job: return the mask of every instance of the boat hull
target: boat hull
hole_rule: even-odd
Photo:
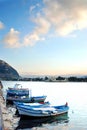
[[[52,117],[62,115],[66,113],[68,113],[69,107],[64,105],[60,106],[55,106],[57,107],[53,106],[48,106],[50,105],[46,106],[45,105],[38,107],[33,107],[33,108],[27,105],[22,106],[24,105],[17,105],[17,110],[18,108],[19,115],[23,117],[23,116],[27,116],[31,118],[37,118]]]
[[[18,123],[17,130],[22,129],[29,129],[30,128],[31,129],[35,127],[40,127],[41,126],[42,128],[43,124],[46,124],[55,123],[53,124],[58,123],[68,123],[69,120],[67,119],[69,119],[68,114],[64,114],[62,115],[61,115],[53,117],[47,117],[43,118],[45,117],[41,118],[32,118],[31,116],[31,118],[27,116],[24,117],[24,116],[20,118],[19,122]]]
[[[47,96],[39,96],[27,98],[15,97],[8,96],[6,99],[6,102],[9,103],[13,103],[14,101],[28,103],[33,103],[37,102],[42,103],[45,101],[46,97]]]
[[[41,103],[42,101],[42,104],[45,100],[47,96],[34,96],[36,97],[32,96],[31,95],[31,90],[30,90],[27,88],[21,88],[23,87],[19,84],[14,84],[16,85],[12,88],[8,88],[7,90],[6,101],[7,104],[11,103],[12,105],[14,101],[28,103],[36,102],[40,102]]]
[[[26,117],[32,119],[46,118],[49,118],[58,116],[63,115],[69,113],[67,111],[55,114],[47,114],[49,115],[42,114],[44,115],[40,114],[35,114],[37,113],[33,114],[29,113],[30,112],[25,112],[21,110],[18,110],[19,114],[21,117],[26,118]]]

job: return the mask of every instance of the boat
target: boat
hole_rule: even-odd
[[[13,88],[9,87],[8,86],[7,92],[7,96],[28,96],[29,94],[29,89],[27,88],[22,88],[21,84],[15,84],[15,86]]]
[[[15,103],[17,109],[20,116],[27,116],[33,118],[39,118],[48,117],[52,117],[60,115],[62,115],[68,112],[69,108],[70,107],[66,104],[58,106],[50,106],[52,105],[45,103],[47,104],[33,103]]]
[[[12,89],[10,86],[7,90],[6,101],[6,103],[13,103],[13,101],[22,102],[28,103],[31,102],[29,103],[36,102],[42,102],[42,104],[45,100],[47,96],[43,95],[44,96],[32,96],[31,94],[31,90],[27,89],[29,88],[24,88],[20,85],[22,84],[15,84],[15,85]]]
[[[21,102],[28,103],[36,103],[34,102],[44,103],[45,100],[47,96],[43,95],[44,96],[39,96],[29,97],[19,96],[15,96],[11,97],[11,96],[6,97],[6,102],[9,103],[13,103],[13,101]]]
[[[65,114],[53,117],[39,118],[41,119],[37,118],[39,119],[35,118],[36,119],[32,118],[28,118],[30,117],[26,118],[26,115],[24,119],[24,117],[19,118],[18,124],[15,130],[30,130],[28,129],[32,130],[30,129],[35,129],[35,127],[42,127],[43,125],[47,126],[45,125],[52,124],[50,125],[54,124],[52,125],[57,124],[64,123],[62,124],[66,123],[65,124],[69,122],[69,120],[68,113],[65,113]]]

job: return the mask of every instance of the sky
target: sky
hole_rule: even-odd
[[[5,61],[6,62],[18,71],[20,75],[87,75],[87,0],[33,0],[0,0],[0,59]]]

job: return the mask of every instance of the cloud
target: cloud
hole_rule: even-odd
[[[22,41],[24,42],[19,42],[21,41],[19,36],[19,32],[17,31],[13,28],[10,29],[10,30],[5,36],[3,40],[4,44],[5,42],[6,47],[11,48],[16,48],[26,46],[31,46],[35,45],[36,42],[45,40],[45,36],[44,38],[45,34],[49,33],[48,32],[50,27],[50,23],[44,18],[39,14],[38,15],[36,19],[33,19],[33,21],[35,24],[36,25],[33,31],[29,34],[25,35]]]
[[[45,4],[45,8],[43,9],[45,17],[49,22],[50,20],[50,23],[53,27],[55,32],[56,31],[58,34],[59,35],[63,36],[68,35],[76,30],[81,30],[87,28],[87,0],[72,0],[74,1],[68,0],[43,0],[44,4]]]
[[[43,35],[47,34],[49,30],[50,26],[50,24],[46,19],[39,15],[38,16],[35,20],[34,18],[33,21],[36,25],[36,26],[31,34],[26,35],[24,38],[24,39],[23,45],[25,46],[29,45],[33,46],[37,41],[41,41],[45,39],[44,38]]]
[[[29,46],[27,45],[33,46],[36,42],[40,40],[39,36],[35,33],[33,31],[33,33],[26,35],[24,38],[23,46]]]
[[[21,46],[21,44],[19,42],[19,32],[15,30],[13,29],[15,28],[11,28],[10,30],[11,31],[7,33],[3,39],[4,44],[5,42],[6,47],[15,48],[17,48]]]
[[[36,24],[37,25],[35,29],[35,32],[40,35],[48,33],[50,26],[50,22],[46,19],[43,17],[39,15],[35,20],[34,18],[34,21]]]
[[[4,28],[4,24],[0,21],[0,30]]]
[[[24,40],[24,44],[27,45],[33,45],[37,42],[43,39],[44,38],[45,40],[46,33],[47,35],[50,31],[54,34],[57,34],[57,36],[61,36],[63,37],[72,35],[73,36],[77,36],[73,33],[77,30],[81,30],[87,28],[87,0],[72,0],[74,1],[68,0],[43,0],[44,6],[41,11],[41,12],[36,14],[35,17],[34,19],[33,17],[33,22],[34,22],[36,26],[32,32],[32,33],[25,36]],[[34,5],[31,9],[31,10],[35,9],[35,7]]]
[[[37,7],[35,6],[31,6],[29,10],[31,14],[31,12]]]
[[[30,13],[35,9],[38,7],[40,7],[40,4],[38,3],[35,5],[31,6],[29,10],[30,12]]]
[[[43,0],[44,7],[43,5],[41,11],[41,6],[38,4],[34,6],[31,6],[30,11],[31,13],[38,5],[38,9],[40,6],[40,11],[38,14],[38,10],[37,10],[35,15],[31,18],[35,26],[31,33],[24,36],[23,41],[22,43],[18,42],[20,41],[19,34],[20,33],[12,28],[4,38],[4,42],[6,43],[7,47],[13,47],[11,48],[17,47],[26,46],[30,45],[31,46],[35,45],[36,42],[41,41],[47,37],[45,36],[51,32],[51,34],[57,34],[57,36],[62,36],[62,37],[66,36],[75,35],[74,32],[78,30],[81,31],[83,29],[87,29],[87,0],[52,0]],[[4,28],[3,27],[3,25],[0,21],[0,29]]]

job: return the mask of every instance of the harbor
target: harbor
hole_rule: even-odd
[[[51,105],[61,105],[65,103],[67,101],[70,108],[67,116],[61,116],[61,118],[58,117],[56,120],[48,120],[42,121],[44,120],[39,120],[37,121],[36,119],[34,120],[26,118],[24,119],[19,117],[19,119],[17,118],[10,119],[10,121],[6,121],[9,120],[9,116],[10,116],[14,117],[11,112],[13,108],[12,106],[9,111],[8,106],[6,106],[5,102],[3,99],[2,101],[4,101],[4,103],[2,102],[6,108],[6,112],[4,108],[4,113],[2,112],[3,117],[4,125],[6,128],[3,130],[30,130],[51,130],[49,129],[54,130],[87,130],[87,121],[86,123],[87,115],[87,83],[63,83],[39,82],[32,82],[8,81],[2,81],[3,87],[3,95],[5,98],[6,93],[6,89],[7,91],[8,87],[10,87],[14,86],[15,83],[19,83],[26,88],[28,88],[32,90],[32,96],[36,96],[45,94],[46,95],[47,95],[46,101],[50,101]],[[7,119],[5,121],[5,119],[7,115]],[[3,114],[6,113],[5,112],[10,114]],[[83,95],[84,92],[84,97]],[[3,116],[6,115],[5,117]],[[78,92],[79,90],[79,94]],[[1,99],[1,95],[0,98]],[[1,101],[0,102],[1,105]],[[15,121],[15,125],[14,123]]]
[[[18,124],[18,122],[20,118],[16,116],[15,117],[15,112],[13,107],[7,107],[6,100],[4,96],[3,95],[3,87],[4,87],[1,81],[0,82],[0,130],[12,130],[16,129],[16,128]]]
[[[35,103],[32,102],[32,103],[30,103],[30,105],[27,107],[32,110],[32,112],[34,112],[34,118],[33,115],[31,115],[31,111],[28,110],[28,113],[27,114],[29,114],[29,115],[26,116],[30,116],[30,115],[32,116],[33,120],[30,119],[27,120],[27,117],[25,118],[24,120],[22,118],[20,118],[21,117],[16,115],[15,113],[16,111],[15,111],[18,108],[19,109],[19,107],[21,107],[22,104],[22,107],[24,106],[26,110],[26,105],[25,105],[26,103],[24,104],[20,102],[20,104],[17,105],[17,104],[15,104],[16,105],[16,109],[14,105],[8,106],[6,102],[6,97],[5,97],[5,93],[7,95],[7,92],[10,92],[10,93],[8,93],[9,94],[12,95],[15,94],[13,90],[16,90],[17,91],[17,89],[10,88],[10,90],[12,90],[12,91],[6,91],[9,90],[9,87],[6,87],[6,86],[9,82],[7,82],[6,81],[4,82],[4,81],[0,82],[0,109],[1,109],[0,114],[1,115],[0,126],[1,127],[0,130],[16,130],[17,129],[18,130],[20,127],[22,130],[25,127],[25,128],[30,128],[32,123],[32,129],[33,129],[33,127],[39,127],[42,124],[43,125],[44,123],[47,123],[47,124],[51,122],[51,123],[59,119],[59,118],[57,119],[56,117],[55,120],[54,119],[53,117],[55,117],[56,115],[60,115],[60,114],[62,111],[61,110],[64,110],[65,111],[64,109],[68,107],[64,106],[63,107],[61,106],[61,107],[58,107],[58,109],[59,109],[58,112],[56,107],[56,105],[55,108],[53,106],[50,106],[48,105],[48,102],[46,102],[46,105],[45,104],[40,104],[35,102]],[[18,93],[16,92],[16,95],[18,96],[17,94],[19,94],[22,95],[22,91],[20,91],[21,93]],[[40,118],[41,118],[41,116],[44,117],[42,120]],[[24,124],[25,119],[26,120],[26,123]],[[22,90],[27,90],[22,88]],[[12,85],[13,83],[11,85],[8,86],[14,86]],[[41,99],[41,103],[42,103],[42,99]],[[38,120],[35,119],[39,118]],[[6,85],[4,83],[6,82]],[[26,86],[26,85],[23,85],[23,86]],[[38,97],[38,96],[35,97],[36,100],[36,97]],[[42,96],[39,96],[39,97],[42,97]],[[26,115],[26,113],[23,114]],[[21,122],[23,122],[22,125]],[[27,124],[28,121],[29,123]],[[11,93],[13,91],[13,93]],[[61,111],[59,112],[59,110]],[[19,113],[21,115],[21,113]],[[35,115],[35,113],[37,114]],[[47,117],[45,118],[45,116]],[[19,89],[18,89],[19,92]],[[39,101],[40,99],[38,100]],[[37,112],[38,112],[38,115]],[[34,95],[36,95],[34,94]],[[60,109],[60,108],[62,108]],[[39,112],[41,112],[39,113]],[[22,115],[22,116],[24,116]],[[37,117],[35,118],[35,117]],[[30,122],[32,122],[30,123]],[[35,125],[35,124],[37,124]],[[35,91],[36,92],[36,91]],[[41,91],[40,91],[41,92]],[[45,92],[44,92],[45,93]],[[38,94],[39,95],[39,94]],[[32,105],[32,106],[31,105]],[[29,113],[30,113],[30,114]],[[59,117],[59,116],[58,116]],[[67,116],[66,116],[67,117]],[[64,117],[65,118],[65,117]],[[40,119],[40,120],[39,119]],[[40,122],[41,121],[41,122]],[[26,125],[25,124],[26,124]],[[50,124],[49,124],[50,125]],[[39,129],[39,128],[38,128]]]

